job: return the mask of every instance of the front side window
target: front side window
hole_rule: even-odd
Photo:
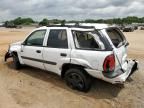
[[[68,48],[68,43],[66,30],[56,30],[52,29],[54,30],[50,30],[48,39],[47,46],[53,48]]]
[[[43,45],[43,41],[45,36],[46,30],[39,30],[34,32],[26,39],[25,44],[25,45],[34,46],[42,46]]]
[[[97,32],[91,31],[86,32],[84,31],[73,31],[73,35],[76,47],[76,48],[83,49],[100,49],[100,48],[97,42],[96,42],[94,37],[95,37],[99,36],[95,33]]]
[[[123,43],[125,40],[124,36],[121,34],[119,30],[115,29],[109,29],[108,28],[107,33],[115,47],[121,47],[119,46],[123,45]]]

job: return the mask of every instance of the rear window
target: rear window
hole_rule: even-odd
[[[125,39],[121,32],[119,30],[115,29],[109,29],[108,28],[107,33],[115,47],[119,47],[123,45],[125,41]]]
[[[76,47],[76,48],[81,49],[100,49],[100,47],[98,43],[96,41],[94,37],[97,37],[95,36],[99,37],[97,36],[96,32],[92,31],[87,31],[89,32],[83,31],[73,31],[73,35]]]

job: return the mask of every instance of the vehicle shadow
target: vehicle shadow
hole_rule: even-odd
[[[18,72],[29,75],[30,76],[45,82],[51,83],[52,84],[63,89],[74,93],[85,97],[91,97],[95,99],[112,99],[118,96],[119,92],[124,88],[124,85],[114,85],[101,80],[95,79],[94,79],[92,86],[92,87],[89,92],[85,93],[77,91],[78,90],[73,90],[66,86],[65,82],[61,78],[61,77],[53,73],[38,69],[26,66],[23,67],[23,68],[18,71]],[[12,69],[11,63],[7,63],[8,67],[8,68]]]

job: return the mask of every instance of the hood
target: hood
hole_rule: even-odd
[[[20,41],[10,44],[10,46],[16,45],[20,45],[24,42],[23,41]]]

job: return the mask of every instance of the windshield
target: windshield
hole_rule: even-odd
[[[112,29],[108,29],[106,30],[108,35],[110,38],[115,47],[118,47],[122,46],[125,42],[125,38],[119,30],[115,28],[110,28]]]
[[[96,31],[72,31],[75,43],[76,48],[83,49],[101,49],[100,45],[99,44],[100,40],[98,35]]]

